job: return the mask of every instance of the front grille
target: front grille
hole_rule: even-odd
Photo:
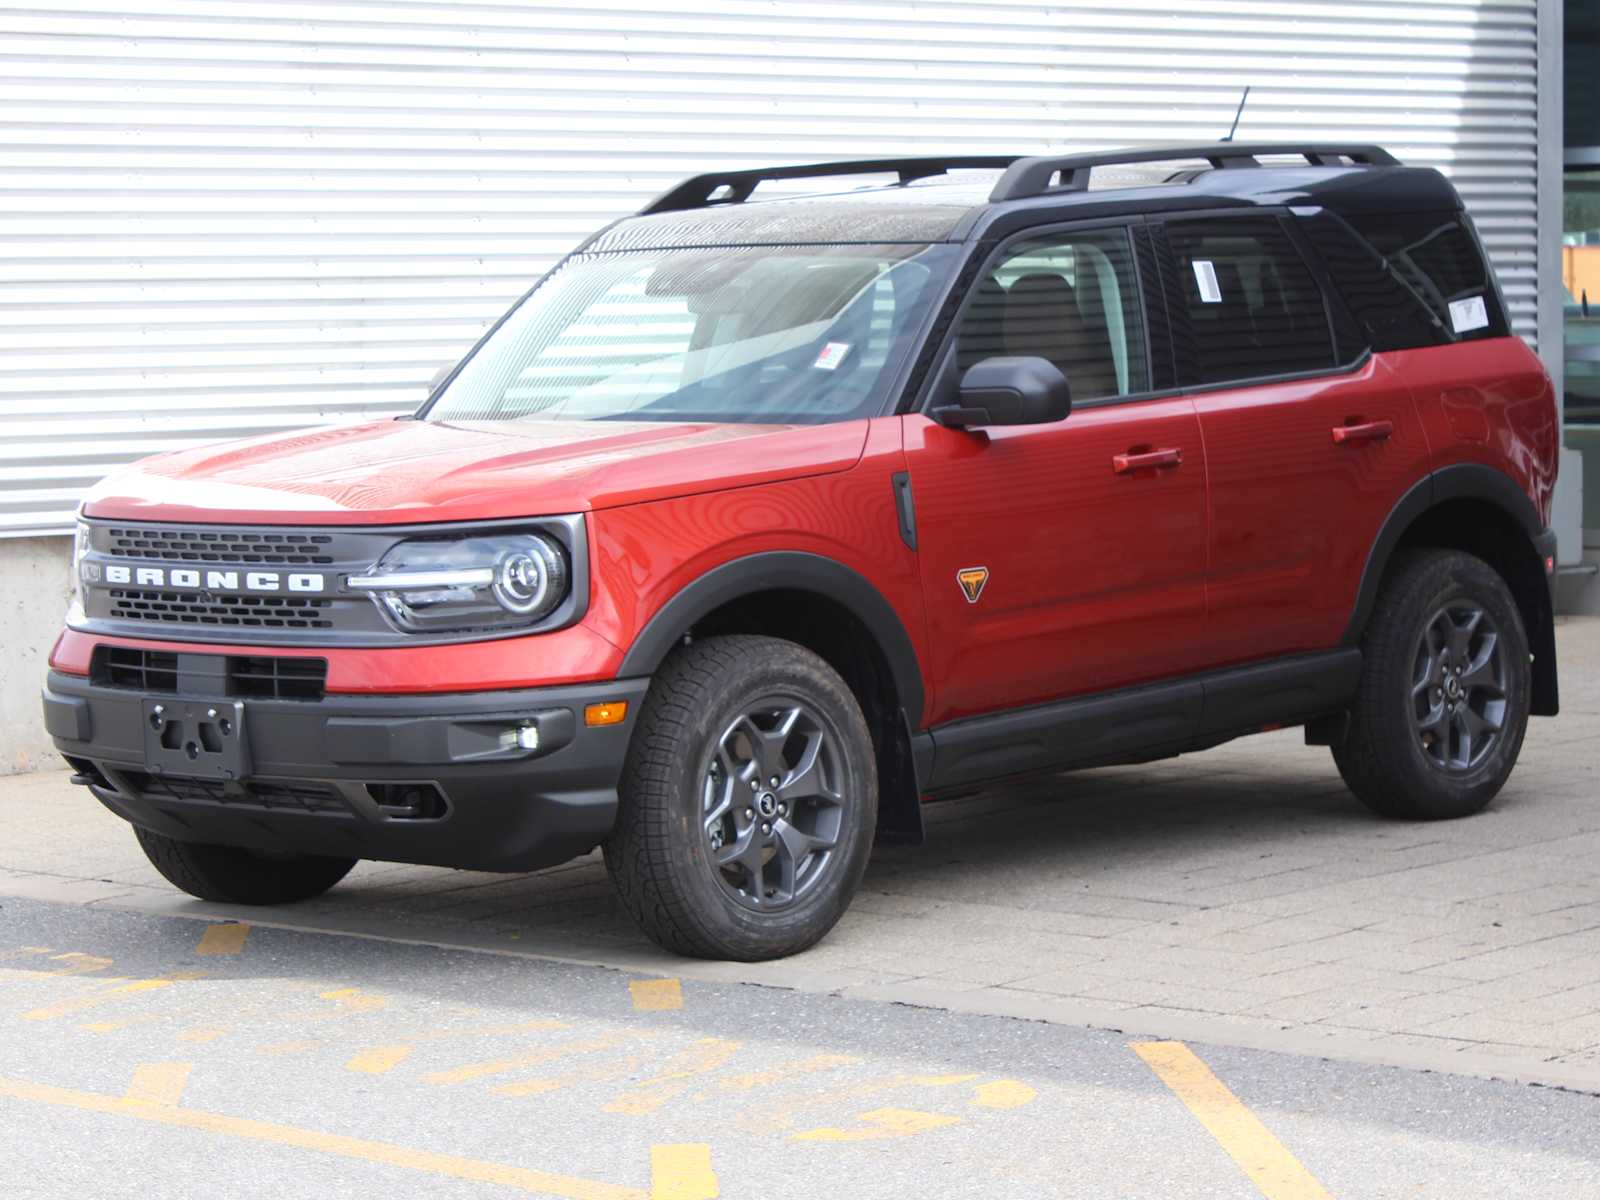
[[[350,814],[351,808],[341,793],[332,785],[314,781],[286,781],[254,780],[234,782],[152,774],[138,771],[123,771],[122,775],[128,786],[143,796],[156,799],[163,798],[211,803],[226,807],[241,807],[274,811],[291,811],[323,815]]]
[[[183,593],[110,589],[111,615],[119,619],[177,624],[288,629],[325,629],[333,626],[329,611],[333,604],[332,600],[285,596],[220,595],[211,600],[199,600],[194,593]]]
[[[171,527],[111,527],[106,530],[107,538],[105,553],[113,557],[205,563],[233,563],[275,565],[302,565],[331,564],[335,559],[324,549],[334,541],[331,536],[312,533],[177,528]]]
[[[169,694],[182,690],[204,694],[218,685],[214,668],[218,655],[180,655],[172,652],[103,645],[96,648],[91,661],[91,678],[100,686]],[[325,696],[327,665],[326,659],[304,657],[226,656],[222,678],[223,694],[231,697],[282,700],[318,701]]]

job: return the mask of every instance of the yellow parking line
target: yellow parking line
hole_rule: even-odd
[[[171,985],[172,979],[151,979],[132,982],[94,992],[88,995],[69,998],[22,1014],[23,1019],[41,1021],[77,1014],[126,996],[161,989]]]
[[[200,956],[237,955],[241,953],[251,930],[250,924],[235,922],[211,924],[205,930],[194,952]]]
[[[1037,1098],[1037,1091],[1029,1085],[1018,1080],[1002,1079],[979,1084],[975,1089],[972,1104],[978,1107],[1005,1110],[1023,1107]]]
[[[650,1200],[715,1200],[720,1194],[719,1184],[712,1168],[709,1145],[703,1144],[658,1144],[651,1147],[651,1182]]]
[[[629,982],[633,1008],[637,1011],[666,1011],[682,1009],[683,1003],[681,984],[678,978],[635,980]]]
[[[534,1194],[564,1197],[574,1200],[651,1200],[644,1191],[587,1179],[487,1161],[417,1150],[402,1146],[131,1098],[109,1096],[0,1077],[0,1097],[125,1117],[151,1123],[229,1136],[249,1141],[286,1146],[448,1178],[504,1186]]]
[[[176,1105],[180,1104],[193,1064],[180,1062],[167,1063],[143,1064],[136,1067],[125,1096],[129,1099],[158,1104]]]
[[[1178,1042],[1136,1042],[1131,1047],[1184,1104],[1268,1200],[1332,1200],[1330,1194],[1288,1150],[1185,1044]]]
[[[650,1115],[688,1089],[694,1078],[718,1069],[731,1059],[741,1046],[741,1042],[715,1038],[706,1038],[699,1040],[669,1059],[660,1072],[622,1093],[602,1107],[604,1112],[640,1116]]]

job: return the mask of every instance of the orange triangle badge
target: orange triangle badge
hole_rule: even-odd
[[[969,604],[977,603],[989,577],[988,567],[972,567],[958,570],[956,574],[957,580]]]

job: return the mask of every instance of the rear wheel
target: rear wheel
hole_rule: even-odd
[[[1501,789],[1517,761],[1529,713],[1531,674],[1527,639],[1518,609],[1503,579],[1488,564],[1466,553],[1421,549],[1399,556],[1385,581],[1363,641],[1364,665],[1347,737],[1334,751],[1335,762],[1352,792],[1378,814],[1397,818],[1435,819],[1465,816],[1483,809]]]
[[[133,831],[150,862],[171,884],[195,897],[213,902],[250,905],[274,905],[310,899],[328,891],[353,868],[357,860],[351,858],[260,853],[236,847],[180,841],[136,826]]]
[[[795,953],[817,942],[842,916],[866,866],[876,821],[876,774],[870,734],[852,692],[824,660],[798,645],[773,638],[741,635],[711,638],[676,650],[658,672],[642,710],[625,766],[617,825],[603,852],[622,903],[647,935],[668,950],[699,957],[760,961]]]

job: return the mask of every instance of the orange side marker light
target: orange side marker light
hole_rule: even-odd
[[[616,725],[621,723],[626,719],[628,707],[627,701],[613,701],[587,705],[584,710],[584,719],[586,726],[593,727]]]

